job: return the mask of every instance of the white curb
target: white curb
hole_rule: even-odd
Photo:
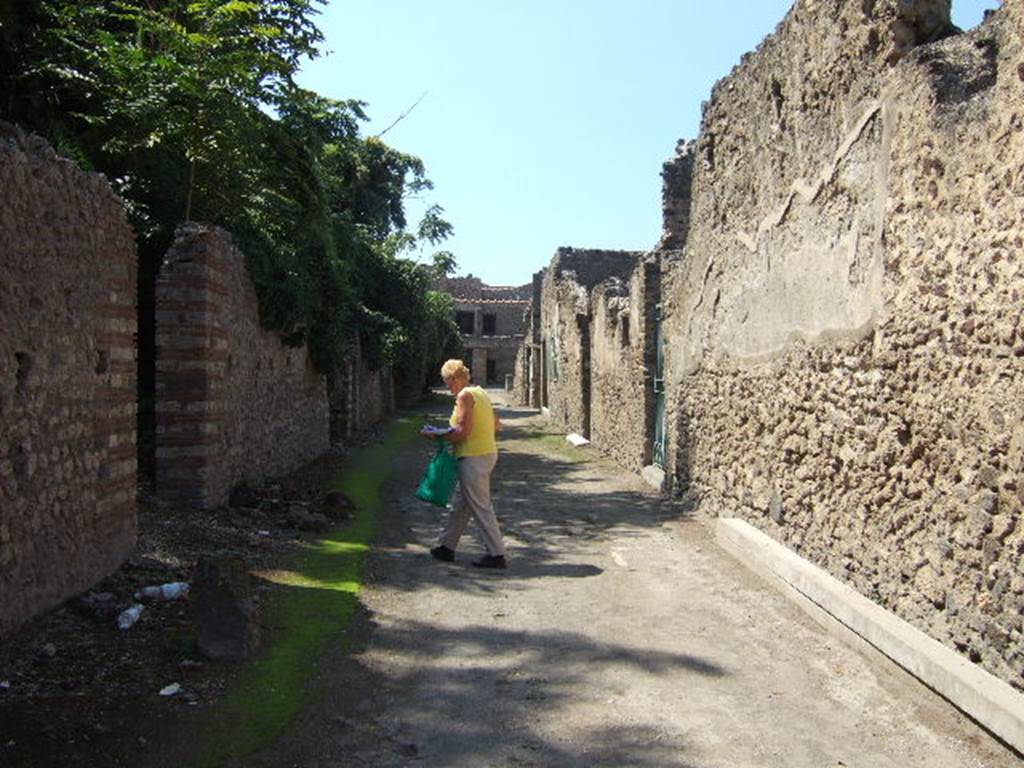
[[[1007,684],[912,626],[742,520],[721,518],[716,520],[715,538],[723,548],[760,575],[772,581],[791,597],[796,593],[796,603],[818,620],[822,611],[853,633],[884,654],[1016,750],[1024,754],[1024,696]]]

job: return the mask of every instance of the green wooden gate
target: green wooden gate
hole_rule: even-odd
[[[654,398],[654,433],[652,451],[653,463],[662,468],[665,468],[666,434],[666,409],[664,375],[663,337],[662,326],[662,309],[660,304],[655,307],[655,326],[654,330],[655,344],[655,374],[653,382]]]

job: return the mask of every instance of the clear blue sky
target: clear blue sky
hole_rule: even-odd
[[[364,129],[367,136],[381,131],[426,92],[421,104],[384,136],[392,146],[421,157],[436,187],[424,202],[441,204],[456,233],[443,247],[455,252],[461,275],[471,272],[492,284],[522,284],[549,262],[557,246],[649,250],[660,236],[660,167],[672,155],[677,139],[697,136],[701,104],[714,84],[783,19],[792,0],[525,0],[498,3],[494,0],[332,0],[319,20],[330,54],[305,66],[301,83],[327,96],[365,100],[372,120]],[[978,24],[984,9],[998,7],[998,0],[953,0],[954,21],[964,29]],[[414,203],[409,211],[412,220],[423,210]]]

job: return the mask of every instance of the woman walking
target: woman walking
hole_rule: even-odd
[[[442,378],[456,400],[450,420],[452,431],[441,437],[453,444],[458,463],[459,488],[449,518],[438,545],[430,551],[436,559],[449,562],[454,561],[456,548],[472,514],[480,528],[487,554],[472,563],[475,567],[503,569],[507,567],[504,544],[491,499],[490,479],[497,460],[496,433],[501,424],[483,387],[470,385],[470,371],[461,360],[452,359],[443,364],[441,371]]]

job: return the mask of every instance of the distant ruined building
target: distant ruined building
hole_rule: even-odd
[[[467,365],[471,368],[473,382],[487,386],[506,387],[506,380],[511,381],[517,352],[524,338],[526,323],[525,315],[530,305],[530,286],[488,286],[472,275],[462,277],[449,277],[442,280],[439,288],[453,296],[456,306],[455,320],[463,340]]]
[[[682,142],[663,170],[664,236],[649,254],[560,248],[547,268],[534,277],[527,336],[517,358],[515,390],[520,402],[543,409],[561,429],[586,435],[595,449],[677,495],[706,516],[744,519],[1008,684],[1024,692],[1024,267],[1024,5],[1012,0],[968,33],[952,27],[949,0],[851,2],[798,0],[778,28],[711,91],[697,141]]]

